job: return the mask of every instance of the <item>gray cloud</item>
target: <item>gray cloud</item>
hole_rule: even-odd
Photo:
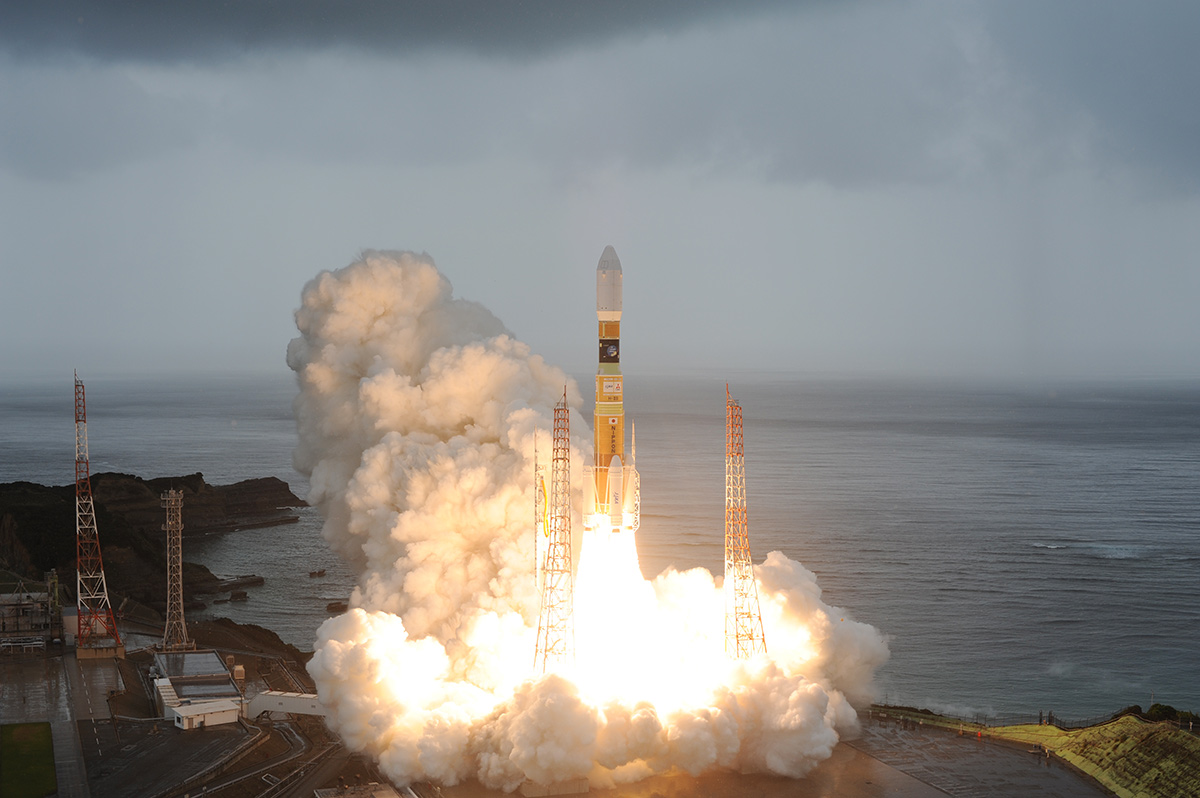
[[[619,26],[591,30],[586,16],[545,20],[538,29],[482,45],[460,12],[390,36],[424,36],[424,47],[360,45],[341,21],[308,48],[299,34],[204,33],[187,8],[168,10],[180,27],[161,42],[73,41],[14,33],[12,3],[0,11],[0,270],[22,273],[0,300],[6,338],[43,341],[38,358],[90,346],[95,359],[148,361],[158,343],[213,363],[277,364],[299,286],[320,269],[341,266],[363,247],[424,249],[436,257],[463,296],[483,301],[522,338],[586,373],[588,273],[606,243],[628,260],[630,368],[714,361],[798,368],[1107,373],[1195,373],[1197,360],[1196,190],[1200,185],[1189,82],[1195,57],[1181,32],[1196,28],[1186,7],[1152,2],[1120,7],[921,0],[900,3],[860,1],[726,12],[711,6],[644,17],[626,10]],[[730,335],[695,348],[695,318],[729,318]],[[137,16],[138,38],[154,39],[162,20],[143,28]],[[105,309],[96,326],[82,323],[94,307]],[[5,365],[27,359],[14,348]]]
[[[1009,180],[1078,167],[1189,193],[1200,187],[1200,107],[1190,101],[1190,77],[1200,71],[1188,34],[1200,24],[1200,6],[1173,4],[867,2],[786,4],[767,0],[731,12],[725,3],[683,2],[593,4],[461,2],[438,4],[250,0],[231,4],[17,3],[0,7],[0,45],[18,65],[75,68],[77,88],[63,72],[40,77],[10,69],[0,86],[6,121],[0,125],[0,162],[29,175],[67,174],[195,143],[198,129],[251,151],[326,161],[452,162],[496,152],[541,161],[562,177],[601,162],[639,169],[691,163],[704,168],[750,170],[766,180],[848,186],[931,184],[965,177]],[[149,93],[114,73],[91,73],[138,65],[170,72],[174,98]],[[196,88],[198,72],[224,83],[215,98]],[[111,113],[87,112],[97,127],[74,125],[73,113],[104,104]],[[65,53],[111,60],[87,67]]]
[[[522,57],[627,34],[669,31],[700,21],[751,14],[760,9],[785,5],[784,0],[753,0],[732,4],[716,0],[616,0],[601,3],[561,2],[557,0],[442,0],[436,3],[407,0],[238,0],[234,2],[140,2],[136,0],[64,0],[60,2],[17,2],[0,5],[0,48],[22,55],[71,52],[103,59],[142,60],[169,62],[220,59],[275,49],[307,50],[346,47],[393,54],[438,47],[449,47],[496,55]]]
[[[173,97],[152,94],[124,73],[98,69],[82,71],[60,68],[30,70],[14,67],[0,72],[0,163],[19,176],[58,180],[187,147],[196,141],[203,118],[203,109]]]
[[[958,152],[943,152],[942,138],[973,139],[959,110],[991,65],[971,71],[952,35],[954,25],[896,6],[860,6],[861,13],[815,13],[810,9],[739,19],[718,27],[701,25],[674,34],[556,53],[535,61],[441,54],[405,59],[339,52],[250,57],[193,68],[181,65],[92,64],[89,68],[22,65],[7,80],[8,123],[0,124],[0,158],[21,174],[49,177],[157,154],[163,148],[216,140],[257,156],[323,163],[455,163],[496,155],[545,165],[556,178],[569,180],[601,163],[642,170],[693,164],[720,171],[746,170],[772,181],[857,185],[938,180],[966,170],[959,162],[974,155],[971,143]],[[1000,160],[1019,141],[994,144]],[[95,124],[80,124],[73,116],[95,117]],[[994,98],[979,102],[984,117]]]
[[[1196,82],[1200,72],[1200,49],[1195,45],[1200,29],[1200,4],[1183,0],[1132,3],[1088,0],[1017,0],[985,4],[987,27],[1004,54],[1011,70],[1037,89],[1061,113],[1080,113],[1093,127],[1090,143],[1105,162],[1134,166],[1159,185],[1191,193],[1200,188],[1200,107],[1196,97]]]

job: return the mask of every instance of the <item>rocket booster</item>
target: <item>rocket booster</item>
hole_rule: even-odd
[[[598,368],[596,377],[594,423],[594,464],[586,469],[583,513],[585,529],[605,529],[633,531],[639,527],[640,481],[632,454],[625,463],[624,437],[623,380],[620,369],[620,321],[622,313],[622,268],[614,248],[610,245],[604,249],[597,267]]]

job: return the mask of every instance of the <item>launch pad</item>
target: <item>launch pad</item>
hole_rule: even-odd
[[[580,547],[595,562],[579,571],[572,559],[569,465],[570,444],[566,392],[554,410],[553,490],[548,498],[544,477],[534,457],[535,558],[541,596],[535,664],[537,675],[576,665],[576,606],[574,592],[589,579],[604,583],[602,592],[642,590],[619,571],[632,565],[636,582],[643,581],[637,563],[635,534],[640,526],[640,477],[636,464],[635,428],[630,424],[630,447],[626,458],[624,394],[620,355],[620,325],[623,309],[623,269],[613,246],[604,249],[596,268],[596,310],[598,326],[598,361],[595,383],[592,462],[583,467],[582,506],[584,545]],[[733,400],[726,385],[725,575],[724,650],[728,658],[747,660],[766,656],[767,652],[748,537],[741,405]],[[619,602],[604,600],[604,606],[579,607],[585,632],[600,630],[629,637]],[[581,654],[587,662],[578,663],[586,670],[599,651]]]

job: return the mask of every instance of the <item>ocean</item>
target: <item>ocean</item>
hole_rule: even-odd
[[[1132,704],[1164,703],[1200,711],[1200,383],[1143,382],[1047,385],[968,384],[951,382],[811,379],[789,375],[746,373],[730,387],[744,409],[750,544],[756,562],[777,549],[816,573],[826,601],[887,634],[893,656],[877,677],[881,699],[968,716],[1051,713],[1067,718],[1096,717]],[[87,379],[91,472],[118,471],[149,478],[202,472],[211,484],[278,475],[303,498],[307,482],[292,469],[294,380],[286,372],[255,377]],[[637,429],[637,464],[642,475],[641,565],[648,577],[667,567],[723,569],[724,382],[702,377],[626,376],[626,413]],[[245,602],[216,605],[189,618],[221,616],[266,626],[302,649],[310,649],[329,602],[348,597],[356,575],[328,551],[315,510],[304,509],[299,524],[185,540],[184,557],[223,575],[258,573],[267,579]],[[58,485],[73,481],[73,392],[69,375],[60,382],[0,385],[0,482],[22,480]]]

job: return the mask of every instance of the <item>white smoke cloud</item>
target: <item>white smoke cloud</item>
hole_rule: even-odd
[[[775,551],[756,570],[770,657],[750,662],[732,662],[723,655],[723,596],[717,580],[702,568],[642,579],[632,536],[590,536],[581,542],[576,595],[577,664],[570,671],[533,678],[539,598],[534,569],[533,467],[536,430],[547,458],[554,405],[565,393],[572,408],[581,403],[575,382],[507,334],[499,320],[480,305],[452,297],[451,286],[424,254],[369,252],[345,269],[321,274],[305,287],[287,362],[298,375],[296,467],[311,478],[310,499],[325,517],[324,533],[335,550],[363,569],[350,611],[321,625],[310,669],[332,726],[351,749],[371,753],[395,782],[428,780],[450,785],[472,777],[491,788],[513,790],[526,780],[544,784],[587,776],[597,787],[678,768],[694,774],[717,767],[800,776],[829,755],[841,735],[856,728],[855,705],[871,700],[873,672],[887,659],[887,648],[877,631],[822,603],[814,575]],[[572,411],[572,483],[578,485],[588,432]]]

